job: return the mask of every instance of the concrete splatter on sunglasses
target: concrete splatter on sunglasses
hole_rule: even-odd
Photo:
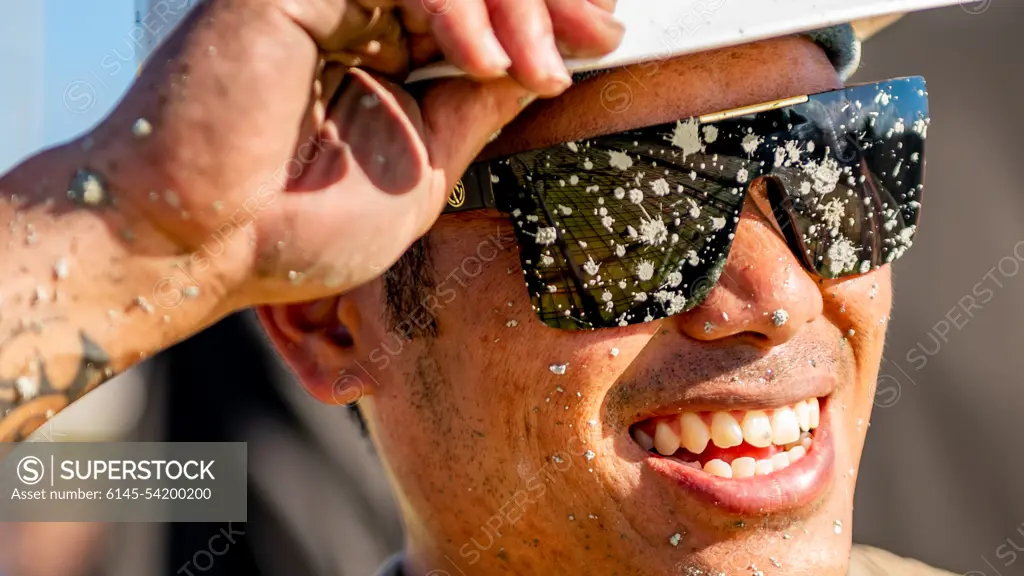
[[[915,76],[809,95],[529,151],[472,165],[452,193],[444,213],[493,208],[509,214],[517,237],[525,282],[536,314],[545,324],[559,329],[582,330],[621,326],[650,321],[693,309],[707,297],[722,273],[752,181],[763,179],[773,217],[791,250],[809,273],[826,279],[858,275],[900,258],[912,244],[918,224],[924,174],[924,146],[929,122],[926,84]]]

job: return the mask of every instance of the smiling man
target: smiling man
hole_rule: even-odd
[[[407,1],[402,24],[431,34],[441,51],[478,78],[512,77],[481,84],[459,80],[410,85],[416,99],[360,70],[334,77],[313,57],[339,48],[339,29],[363,43],[358,55],[337,55],[342,62],[386,60],[388,50],[359,31],[388,22],[379,9],[352,20],[343,3],[250,1],[243,11],[234,2],[210,1],[170,40],[117,111],[88,136],[30,160],[0,181],[10,218],[11,299],[3,302],[5,317],[18,317],[4,344],[2,437],[16,440],[110,375],[235,310],[255,305],[273,343],[312,395],[329,404],[356,403],[390,476],[407,531],[406,550],[383,574],[932,574],[918,563],[850,545],[853,495],[891,304],[891,267],[913,244],[921,208],[928,116],[926,85],[913,77],[843,88],[860,52],[853,20],[954,2],[950,0],[835,0],[814,2],[625,2],[609,17],[613,2],[456,2],[446,11]],[[442,65],[413,72],[418,82],[457,74]],[[580,57],[563,66],[556,47]]]
[[[928,115],[925,81],[911,77],[843,90],[842,76],[855,67],[858,46],[848,25],[664,58],[628,24],[656,20],[664,38],[677,38],[670,23],[688,12],[662,8],[621,7],[617,14],[628,22],[624,48],[603,61],[620,66],[578,76],[578,84],[557,99],[533,105],[499,135],[457,185],[439,222],[380,280],[312,305],[268,307],[259,312],[271,338],[308,390],[327,403],[355,401],[391,477],[407,529],[407,551],[386,574],[747,574],[846,574],[850,568],[853,494],[891,307],[891,264],[912,245],[920,209]],[[887,574],[933,573],[929,568],[873,550],[856,549],[853,572]],[[878,2],[838,2],[815,16],[818,22]],[[728,39],[739,25],[718,13],[724,21],[705,43]],[[785,28],[794,16],[773,8],[762,26]]]

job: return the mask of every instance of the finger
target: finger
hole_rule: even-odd
[[[625,30],[621,22],[615,19],[611,12],[586,0],[546,0],[557,45],[562,55],[583,58],[600,56],[611,52],[621,43]]]
[[[420,100],[425,126],[427,145],[433,166],[445,172],[446,186],[436,204],[439,210],[446,197],[444,193],[460,178],[465,170],[496,132],[506,125],[528,105],[536,99],[536,95],[527,91],[513,79],[506,78],[483,83],[473,82],[466,79],[453,79],[440,81],[430,87]]]
[[[321,48],[328,50],[339,50],[345,46],[346,40],[356,36],[365,29],[370,20],[371,12],[353,2],[283,2],[281,8],[285,15],[305,30],[308,35],[313,38]]]
[[[388,41],[374,40],[349,48],[343,51],[323,53],[323,57],[329,61],[342,64],[347,67],[358,67],[393,77],[404,77],[407,73],[410,65],[409,52],[406,37]]]
[[[378,6],[390,9],[397,10],[404,30],[408,34],[428,34],[431,29],[431,16],[447,12],[453,0],[357,0],[364,6],[371,9]]]
[[[375,40],[385,41],[399,38],[402,34],[401,23],[395,10],[377,7],[370,10],[355,2],[348,2],[347,7],[339,17],[329,22],[313,22],[301,21],[323,51],[331,52],[344,50]],[[313,4],[334,4],[337,2],[313,2]]]
[[[339,98],[339,92],[343,90],[345,79],[347,78],[349,69],[343,66],[328,63],[322,75],[323,93],[321,100],[324,115],[320,123],[320,132],[317,137],[333,142],[340,143],[340,139],[337,133],[337,128],[335,123],[327,117],[329,106]]]
[[[183,217],[179,229],[198,234],[208,223],[201,218],[222,219],[210,210],[208,198],[231,198],[246,181],[268,181],[272,173],[291,155],[309,100],[316,62],[316,47],[305,29],[292,18],[282,17],[281,6],[268,2],[252,2],[251,9],[240,10],[230,2],[209,2],[197,5],[147,63],[131,91],[97,131],[102,142],[105,134],[131,134],[131,123],[140,117],[152,120],[153,134],[144,140],[114,136],[102,151],[130,164],[147,166],[130,188],[141,190],[188,190],[179,196]],[[240,147],[239,142],[260,144]]]
[[[407,5],[410,10],[421,10],[431,15],[431,26],[438,44],[450,63],[458,67],[471,76],[481,79],[500,77],[504,75],[512,63],[495,34],[485,5],[478,0],[408,0]],[[409,4],[418,4],[419,8]]]
[[[381,8],[387,10],[393,10],[401,6],[401,0],[355,0],[359,5],[368,10],[371,11],[376,8]]]
[[[545,97],[558,95],[571,85],[571,79],[556,45],[551,22],[544,0],[518,0],[511,2],[496,0],[487,0],[491,19],[495,25],[495,33],[512,61],[509,73],[527,89]]]
[[[358,0],[361,5],[371,11],[370,21],[366,23],[367,29],[361,41],[351,43],[346,52],[356,57],[353,65],[395,77],[403,77],[407,74],[409,63],[407,41],[407,35],[402,28],[397,10],[401,0]]]
[[[587,0],[592,4],[600,8],[609,12],[614,12],[616,5],[616,0]]]
[[[416,34],[408,36],[408,44],[410,63],[411,67],[418,67],[443,59],[443,55],[433,36],[429,34]]]
[[[431,30],[431,13],[426,10],[410,9],[401,8],[401,14],[402,24],[407,33],[412,34],[429,34]]]
[[[327,63],[321,76],[322,86],[322,99],[325,103],[331,101],[342,84],[344,78],[348,71],[345,67]]]

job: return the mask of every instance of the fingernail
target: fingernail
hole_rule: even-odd
[[[612,33],[620,37],[625,34],[625,26],[623,22],[615,17],[612,11],[605,10],[599,5],[593,4],[587,8],[587,15],[598,20],[600,23]]]
[[[559,91],[563,91],[571,85],[572,81],[561,54],[553,38],[552,38],[549,48],[546,52],[545,61],[545,67],[548,73],[547,76]]]
[[[485,62],[485,66],[489,69],[497,71],[506,71],[512,64],[511,60],[492,31],[483,36],[482,46]]]
[[[572,80],[567,70],[563,66],[563,70],[552,76],[552,80],[555,84],[556,89],[559,93],[563,92],[572,85]]]
[[[616,0],[589,0],[590,3],[603,9],[609,12],[613,12],[615,8],[616,4]]]
[[[603,24],[621,34],[625,32],[625,25],[622,21],[615,17],[612,12],[602,12],[600,16]]]

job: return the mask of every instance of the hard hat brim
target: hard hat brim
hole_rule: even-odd
[[[817,0],[812,3],[802,0],[619,0],[615,12],[616,17],[626,25],[624,40],[616,51],[600,58],[567,60],[566,65],[572,73],[626,66],[767,39],[801,33],[843,24],[851,24],[859,40],[864,40],[896,21],[903,13],[957,4],[968,4],[979,0]],[[442,61],[416,70],[408,78],[408,82],[465,75],[462,71]]]

